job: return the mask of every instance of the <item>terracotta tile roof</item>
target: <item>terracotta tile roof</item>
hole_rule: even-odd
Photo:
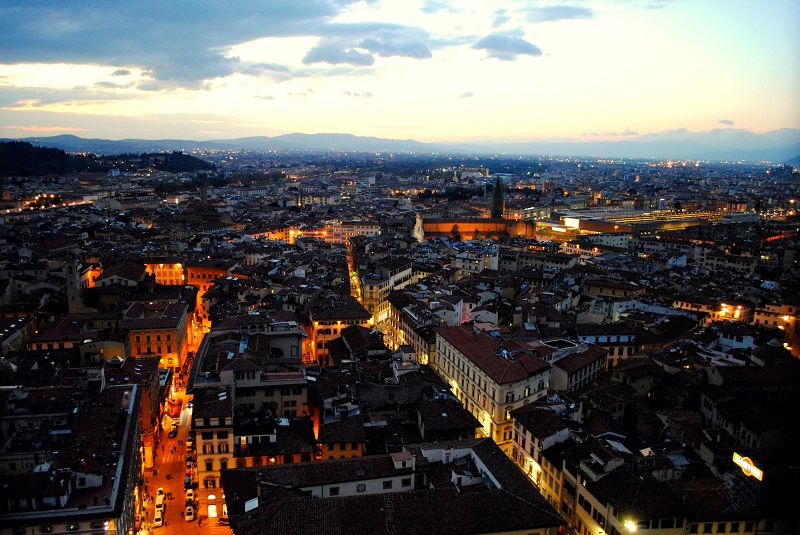
[[[514,358],[505,358],[497,352],[502,349],[501,344],[488,334],[482,333],[474,334],[469,330],[462,327],[436,327],[436,332],[488,375],[498,384],[505,384],[521,381],[549,369],[550,365],[544,361],[526,352],[514,352],[531,349],[533,353],[534,347],[526,343],[517,341],[509,341],[504,347]]]

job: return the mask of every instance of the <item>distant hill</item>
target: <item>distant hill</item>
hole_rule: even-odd
[[[12,141],[8,142],[0,142],[0,176],[36,176],[52,174],[63,174],[78,171],[86,168],[88,164],[85,157],[66,154],[62,149],[34,146],[29,142]]]
[[[174,173],[203,171],[216,169],[213,164],[180,152],[143,154],[126,154],[110,159],[92,154],[67,154],[63,149],[37,146],[25,141],[0,141],[0,176],[28,176],[57,175],[86,170],[100,172],[105,172],[116,166],[135,168],[143,166],[150,166],[156,169]]]
[[[615,141],[575,141],[569,142],[535,141],[503,143],[489,141],[472,143],[424,143],[408,139],[402,140],[355,136],[350,134],[306,134],[296,133],[272,137],[263,136],[205,141],[167,139],[163,140],[126,139],[120,140],[86,139],[71,135],[22,139],[36,145],[59,148],[69,152],[87,152],[98,154],[140,153],[202,149],[260,151],[271,150],[327,152],[333,151],[419,153],[547,155],[586,157],[614,157],[671,159],[689,159],[719,161],[769,161],[773,163],[782,163],[800,154],[800,129],[783,129],[762,133],[755,133],[742,129],[727,128],[700,132],[690,132],[684,129],[630,137]]]

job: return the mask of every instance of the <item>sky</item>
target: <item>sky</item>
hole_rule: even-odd
[[[209,140],[292,133],[341,133],[428,142],[632,139],[642,135],[681,130],[741,129],[759,133],[800,126],[800,0],[552,0],[541,2],[533,0],[228,0],[224,1],[0,0],[0,137],[15,138],[72,134],[82,137]]]

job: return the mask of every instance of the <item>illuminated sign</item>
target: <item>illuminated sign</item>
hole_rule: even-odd
[[[753,463],[751,459],[747,457],[743,457],[737,453],[734,452],[733,457],[733,462],[741,468],[745,475],[753,477],[760,481],[763,479],[763,471],[756,467]]]

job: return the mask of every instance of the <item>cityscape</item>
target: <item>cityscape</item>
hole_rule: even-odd
[[[588,1],[335,0],[157,4],[135,0],[110,8],[102,2],[0,2],[0,535],[78,534],[91,535],[476,535],[797,535],[800,523],[794,509],[800,477],[800,128],[800,4],[792,0],[683,2],[670,0]]]

